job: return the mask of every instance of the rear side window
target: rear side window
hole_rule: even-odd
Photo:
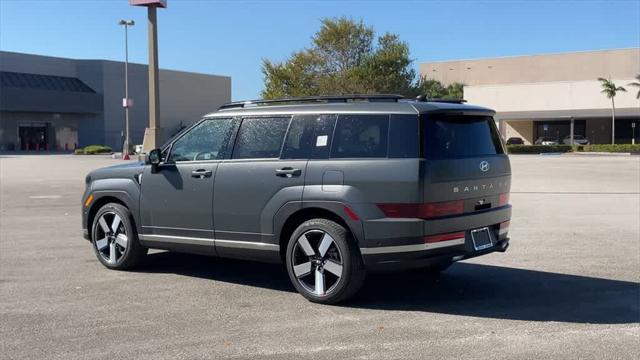
[[[279,158],[283,140],[289,124],[289,118],[249,118],[243,120],[237,136],[233,153],[233,158],[237,159],[260,158]]]
[[[292,118],[285,141],[281,158],[288,159],[327,158],[331,144],[331,135],[334,129],[336,115],[297,115]]]
[[[360,158],[383,157],[387,157],[387,151],[389,119],[389,115],[339,115],[333,138],[331,154],[331,158]]]
[[[444,115],[424,115],[421,117],[424,155],[428,159],[441,159],[470,157],[503,154],[503,149],[499,135],[492,117],[484,116]]]

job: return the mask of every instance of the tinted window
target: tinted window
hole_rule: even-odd
[[[391,158],[417,158],[419,155],[419,138],[418,119],[417,115],[392,115],[390,120],[389,141],[389,147],[388,156]]]
[[[170,161],[180,162],[183,161],[209,160],[213,160],[222,158],[223,149],[226,145],[228,135],[232,126],[232,119],[217,119],[215,120],[205,120],[188,131],[175,142],[171,148]]]
[[[494,120],[490,117],[478,116],[451,115],[431,116],[422,116],[424,151],[424,157],[431,159],[437,159],[482,156],[503,153],[501,142]]]
[[[254,118],[252,119],[244,119],[240,127],[237,137],[233,154],[233,158],[241,159],[250,158],[279,158],[283,141],[289,122],[289,118]]]
[[[283,151],[281,157],[285,159],[303,159],[308,158],[310,153],[313,134],[313,122],[316,116],[294,116],[289,127],[283,148]]]
[[[331,154],[331,158],[387,157],[387,141],[389,121],[389,115],[339,115],[334,135]]]
[[[327,159],[331,147],[331,138],[334,130],[336,119],[336,115],[301,115],[293,117],[285,141],[281,158],[286,159]]]

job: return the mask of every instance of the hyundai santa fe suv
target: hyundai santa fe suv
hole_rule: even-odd
[[[128,269],[138,264],[150,248],[270,262],[284,263],[294,287],[307,299],[321,303],[337,303],[357,293],[368,270],[417,268],[432,272],[443,270],[456,261],[507,249],[509,242],[507,235],[511,213],[509,202],[511,168],[490,109],[457,103],[410,100],[391,95],[305,98],[229,103],[203,118],[158,149],[150,152],[145,163],[132,163],[95,170],[86,176],[86,189],[82,200],[84,237],[90,240],[100,262],[109,269]]]

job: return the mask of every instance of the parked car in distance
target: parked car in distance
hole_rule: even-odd
[[[589,145],[590,143],[588,139],[581,135],[574,135],[573,140],[574,144],[581,145]],[[563,140],[563,144],[569,145],[573,145],[571,143],[571,138],[570,136],[566,136]]]
[[[557,145],[559,144],[557,140],[547,137],[540,137],[535,141],[535,145]]]
[[[524,145],[524,141],[522,138],[518,137],[510,137],[506,142],[507,145]]]
[[[129,269],[139,264],[150,248],[268,262],[283,263],[296,290],[310,301],[327,304],[343,301],[358,292],[368,270],[419,268],[426,272],[441,272],[454,262],[507,249],[511,206],[509,202],[511,167],[490,109],[460,103],[410,100],[394,95],[352,95],[227,103],[177,135],[163,147],[149,152],[146,163],[130,163],[91,171],[86,178],[86,189],[82,199],[83,236],[90,241],[98,260],[108,269]]]

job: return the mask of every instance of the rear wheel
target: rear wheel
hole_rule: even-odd
[[[365,277],[365,272],[359,250],[349,233],[344,227],[332,221],[325,219],[314,219],[302,223],[292,235],[287,248],[286,258],[287,270],[291,280],[297,291],[310,301],[326,304],[332,304],[345,300],[353,295],[360,289]]]
[[[94,219],[92,227],[92,242],[96,255],[101,263],[107,268],[120,270],[124,269],[128,269],[138,265],[147,252],[147,248],[141,246],[138,241],[137,233],[133,224],[132,216],[127,208],[117,203],[108,203],[99,209]]]

